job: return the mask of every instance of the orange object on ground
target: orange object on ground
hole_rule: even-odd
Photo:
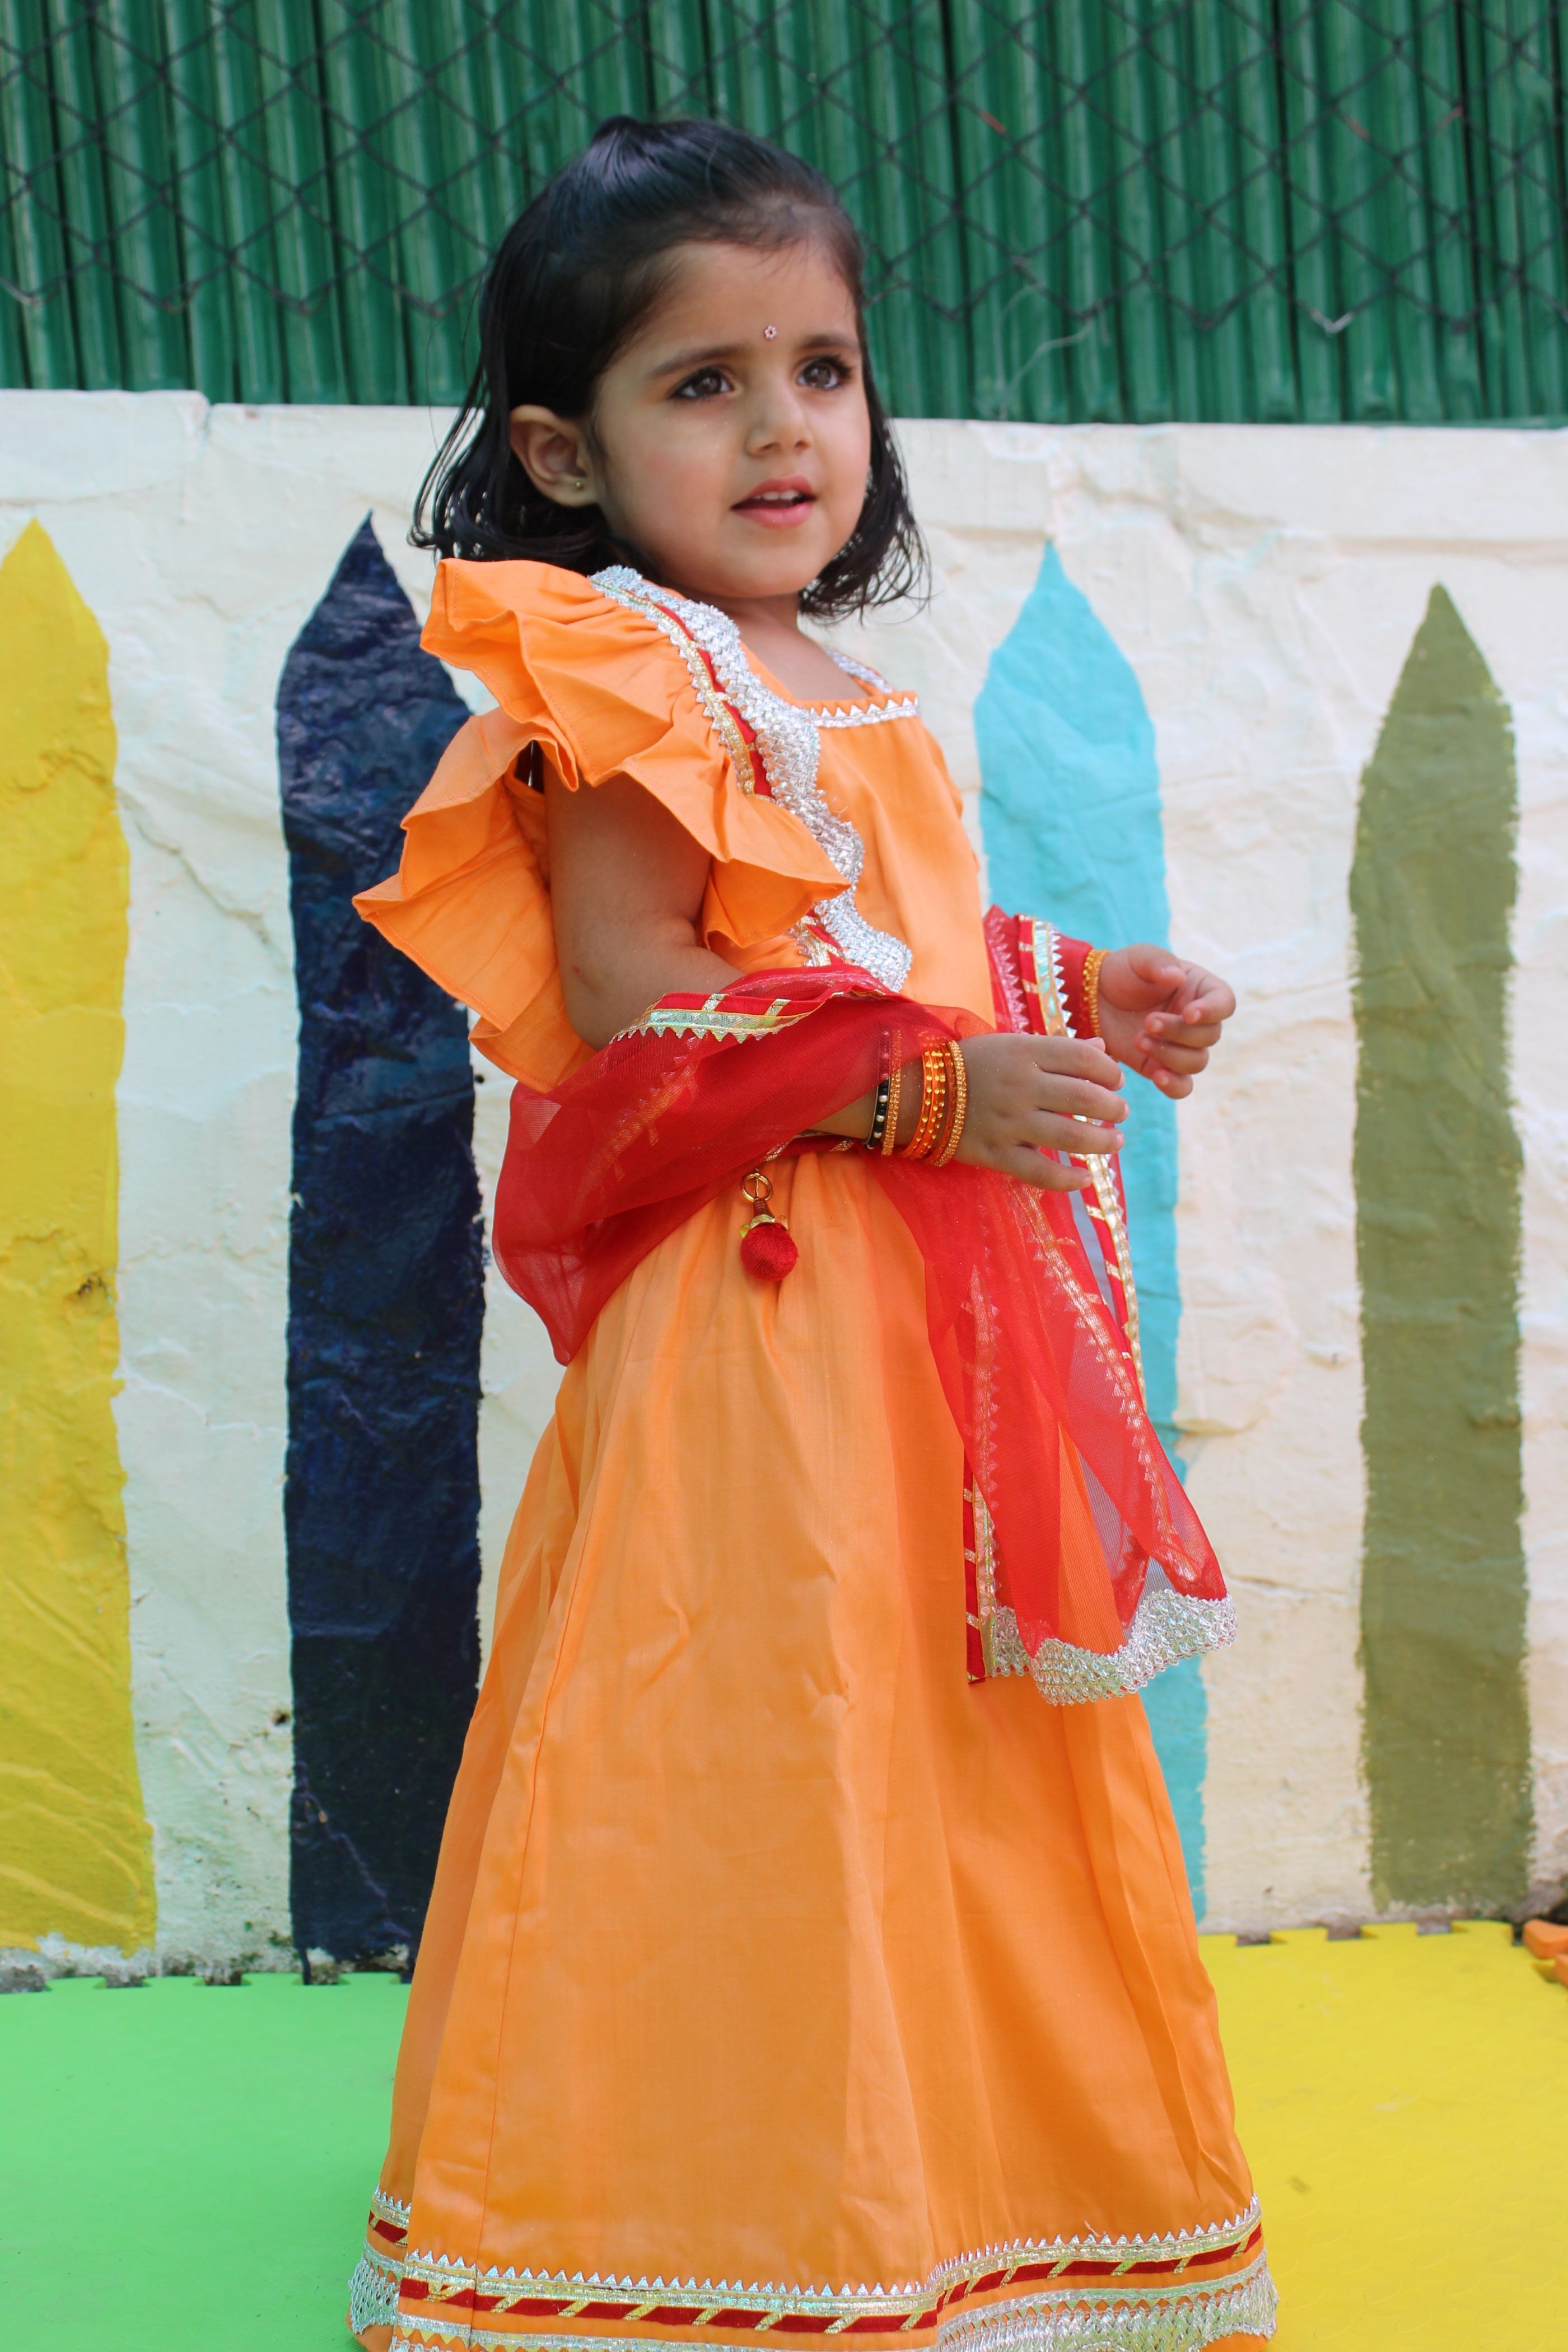
[[[1568,1927],[1544,1919],[1534,1919],[1524,1924],[1522,1939],[1526,1949],[1538,1960],[1553,1960],[1568,1954]]]
[[[1052,1708],[1024,1676],[970,1685],[964,1668],[963,1455],[926,1337],[920,1257],[862,1152],[779,1161],[773,1204],[800,1251],[787,1281],[759,1282],[741,1265],[739,1187],[660,1244],[612,1297],[565,1375],[508,1543],[489,1664],[455,1792],[398,2062],[391,2142],[353,2296],[357,2328],[395,2321],[399,2347],[788,2343],[824,2333],[968,2352],[1066,2344],[1195,2347],[1271,2332],[1273,2297],[1170,1809],[1138,1699]],[[540,802],[514,772],[531,741],[569,784],[631,773],[669,806],[715,859],[701,927],[708,943],[746,970],[808,960],[790,928],[840,882],[804,823],[750,780],[706,713],[697,670],[656,625],[577,576],[534,564],[446,565],[426,644],[479,674],[502,708],[462,730],[412,819],[401,876],[360,901],[364,913],[479,1013],[487,1051],[539,1087],[579,1061],[554,968]],[[942,760],[909,705],[878,687],[819,715],[823,797],[865,843],[859,914],[913,954],[907,993],[992,1017],[974,866]]]

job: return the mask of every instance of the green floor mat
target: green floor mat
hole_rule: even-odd
[[[0,1998],[0,2246],[6,2347],[51,2346],[51,2352],[347,2352],[346,2291],[384,2145],[405,1989],[391,1976],[368,1974],[304,1990],[296,1976],[257,1976],[232,1989],[174,1977],[110,1991],[98,1979],[59,1980],[48,1991]]]

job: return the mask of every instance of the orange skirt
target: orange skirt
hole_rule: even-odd
[[[611,1302],[564,1380],[510,1538],[489,1669],[455,1790],[397,2070],[392,2137],[353,2295],[356,2328],[395,2321],[399,2347],[749,2343],[825,2333],[981,2352],[1069,2343],[1175,2352],[1272,2328],[1273,2296],[1172,1817],[1141,1704],[1132,1698],[1053,1710],[1026,1681],[966,1681],[961,1454],[924,1332],[921,1267],[904,1225],[857,1156],[787,1162],[775,1198],[802,1250],[798,1268],[775,1287],[740,1268],[738,1195],[713,1203],[650,1255]]]

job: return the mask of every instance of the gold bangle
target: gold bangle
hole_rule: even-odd
[[[901,1157],[910,1160],[924,1160],[929,1156],[942,1118],[947,1093],[946,1058],[942,1046],[926,1048],[921,1056],[921,1106],[914,1134]]]
[[[957,1089],[951,1059],[952,1050],[951,1043],[944,1043],[942,1049],[943,1059],[943,1113],[931,1144],[931,1158],[933,1167],[944,1164],[944,1155],[951,1140],[957,1099]]]
[[[945,1133],[932,1156],[932,1164],[939,1168],[947,1166],[954,1156],[962,1139],[967,1110],[967,1080],[966,1066],[960,1044],[952,1039],[945,1047],[952,1076],[949,1117]]]
[[[931,1116],[933,1105],[933,1087],[928,1055],[922,1054],[921,1064],[921,1098],[914,1129],[909,1143],[899,1156],[908,1159],[922,1159],[929,1149]]]
[[[885,1127],[879,1149],[881,1156],[892,1156],[896,1149],[900,1104],[903,1065],[895,1058],[892,1063]]]
[[[933,1106],[925,1147],[925,1156],[929,1159],[936,1148],[945,1120],[949,1091],[949,1081],[945,1053],[942,1046],[928,1050],[926,1059],[930,1062]]]
[[[1086,1011],[1091,1033],[1097,1036],[1101,1035],[1099,1006],[1100,971],[1109,951],[1103,949],[1091,949],[1086,957],[1083,968],[1082,985]]]

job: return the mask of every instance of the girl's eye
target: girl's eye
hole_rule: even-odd
[[[808,361],[800,371],[800,382],[808,388],[825,390],[837,388],[847,381],[849,371],[846,362],[837,358],[823,356]]]
[[[716,368],[707,368],[699,371],[682,382],[676,389],[675,398],[699,400],[712,398],[728,389],[728,381],[722,371]]]

